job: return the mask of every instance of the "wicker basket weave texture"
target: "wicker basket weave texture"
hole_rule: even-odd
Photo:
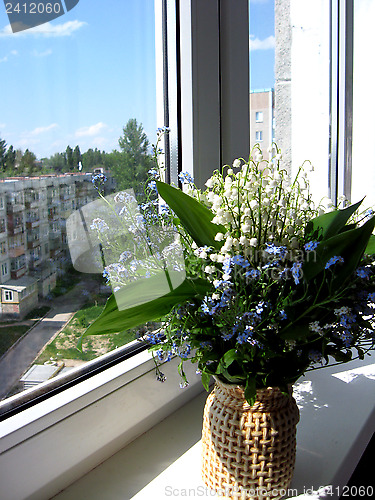
[[[296,444],[296,425],[299,419],[299,412],[294,399],[282,394],[278,388],[270,388],[258,390],[255,404],[251,407],[244,397],[244,392],[242,388],[217,382],[213,391],[209,396],[205,405],[202,438],[203,465],[202,469],[203,481],[207,487],[217,491],[222,498],[248,500],[274,500],[283,497],[283,491],[289,487],[294,469]]]

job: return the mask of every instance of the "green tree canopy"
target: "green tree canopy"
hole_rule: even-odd
[[[66,159],[68,170],[71,171],[74,169],[73,153],[73,149],[68,145],[66,149]]]
[[[82,157],[79,146],[78,145],[74,148],[72,156],[73,162],[73,166],[74,170],[78,170],[78,166],[82,159]]]
[[[0,140],[0,165],[1,171],[4,171],[6,166],[6,154],[7,150],[6,147],[7,145],[5,140],[1,139]]]
[[[44,161],[46,167],[51,169],[54,171],[59,173],[64,172],[67,170],[67,164],[66,157],[64,153],[56,153]]]
[[[143,196],[143,188],[148,176],[148,171],[151,167],[153,163],[153,158],[149,152],[150,146],[146,133],[144,131],[142,124],[138,124],[137,119],[133,118],[128,120],[127,124],[124,126],[122,135],[119,139],[120,152],[114,151],[109,157],[107,161],[110,171],[116,180],[118,189],[126,189],[133,188],[136,194]]]
[[[20,162],[20,171],[25,175],[32,175],[36,173],[37,169],[36,158],[35,154],[27,149],[26,150],[23,155]]]

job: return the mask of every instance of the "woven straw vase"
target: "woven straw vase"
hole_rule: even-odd
[[[283,395],[277,387],[258,390],[255,404],[251,406],[245,401],[243,387],[224,384],[217,380],[214,389],[208,397],[205,405],[202,438],[203,465],[202,472],[204,484],[209,488],[216,491],[221,498],[248,500],[272,500],[282,498],[291,481],[295,462],[296,440],[296,425],[299,420],[299,411],[290,389],[290,397]]]

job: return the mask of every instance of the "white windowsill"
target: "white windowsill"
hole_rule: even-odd
[[[375,411],[374,396],[375,365],[369,356],[365,362],[355,361],[348,364],[311,372],[298,384],[296,392],[301,415],[297,430],[297,455],[295,472],[291,488],[298,490],[298,495],[330,485],[334,488],[328,498],[338,498],[343,491],[343,486],[347,483],[374,431]],[[200,477],[200,438],[203,408],[206,397],[204,392],[178,410],[58,495],[54,500],[74,500],[79,499],[102,500],[141,500],[186,497],[213,497],[202,484]]]
[[[154,363],[149,353],[145,351],[138,354],[5,420],[0,423],[0,500],[44,500],[52,497],[110,457],[164,419],[172,412],[202,391],[200,377],[195,374],[195,367],[188,362],[186,371],[191,383],[186,390],[180,390],[176,359],[161,368],[167,376],[167,381],[162,384],[156,380]]]

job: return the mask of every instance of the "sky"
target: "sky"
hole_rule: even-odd
[[[250,30],[250,90],[258,90],[274,88],[274,63],[275,59],[274,54],[275,39],[274,16],[274,0],[250,0],[249,4]]]
[[[7,144],[23,150],[27,148],[41,158],[65,151],[66,147],[79,145],[82,152],[95,147],[108,152],[118,147],[118,140],[127,121],[132,117],[142,123],[151,143],[156,139],[156,113],[154,0],[80,0],[77,6],[67,13],[51,22],[15,34],[11,31],[4,5],[0,3],[0,87],[2,97],[0,111],[0,138],[5,139]],[[273,88],[273,48],[274,44],[273,9],[274,0],[250,0],[251,89]]]

